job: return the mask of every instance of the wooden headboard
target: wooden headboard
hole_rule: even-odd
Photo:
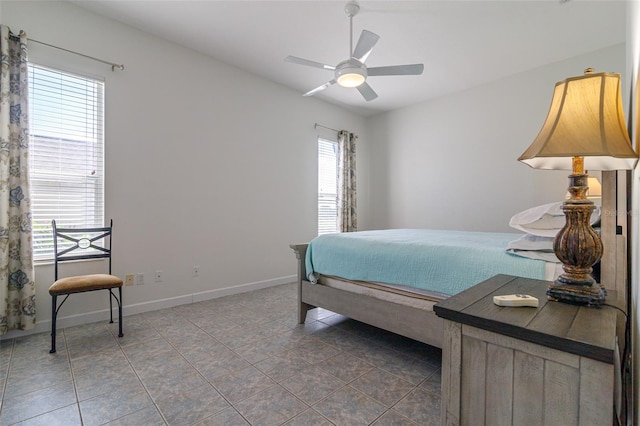
[[[627,184],[624,172],[609,171],[602,173],[602,202],[601,225],[601,234],[603,245],[603,256],[601,262],[601,284],[607,289],[616,290],[618,300],[614,301],[608,299],[608,303],[613,304],[627,310],[626,302],[627,286],[627,247],[626,188]]]

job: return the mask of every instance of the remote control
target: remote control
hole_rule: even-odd
[[[514,294],[510,295],[501,295],[493,297],[493,301],[496,305],[500,306],[513,307],[538,307],[539,302],[538,299],[532,296],[523,294]]]

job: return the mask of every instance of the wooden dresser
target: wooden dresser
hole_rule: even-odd
[[[614,401],[617,374],[616,321],[620,311],[613,307],[590,308],[548,301],[545,295],[548,282],[505,275],[498,275],[448,299],[435,305],[434,312],[445,320],[442,374],[442,425],[611,425],[614,418]],[[493,304],[493,295],[530,294],[539,299],[539,307],[501,307]],[[617,300],[611,291],[607,300]]]

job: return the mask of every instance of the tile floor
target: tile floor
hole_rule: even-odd
[[[322,309],[311,310],[305,325],[296,325],[296,291],[293,283],[267,289],[131,316],[124,317],[124,337],[117,338],[117,324],[95,323],[58,331],[57,354],[49,354],[49,333],[43,333],[0,342],[0,425],[7,425],[263,425],[437,425],[440,417],[440,350],[366,325]]]

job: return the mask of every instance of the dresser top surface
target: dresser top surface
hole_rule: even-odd
[[[616,343],[616,322],[619,311],[612,306],[592,307],[580,306],[547,300],[545,292],[550,282],[506,275],[498,275],[439,303],[434,306],[435,313],[442,318],[486,330],[608,363],[613,363]],[[493,295],[526,294],[538,298],[539,304],[538,308],[528,307],[503,307],[493,304]],[[613,292],[609,292],[608,299],[617,300]]]

